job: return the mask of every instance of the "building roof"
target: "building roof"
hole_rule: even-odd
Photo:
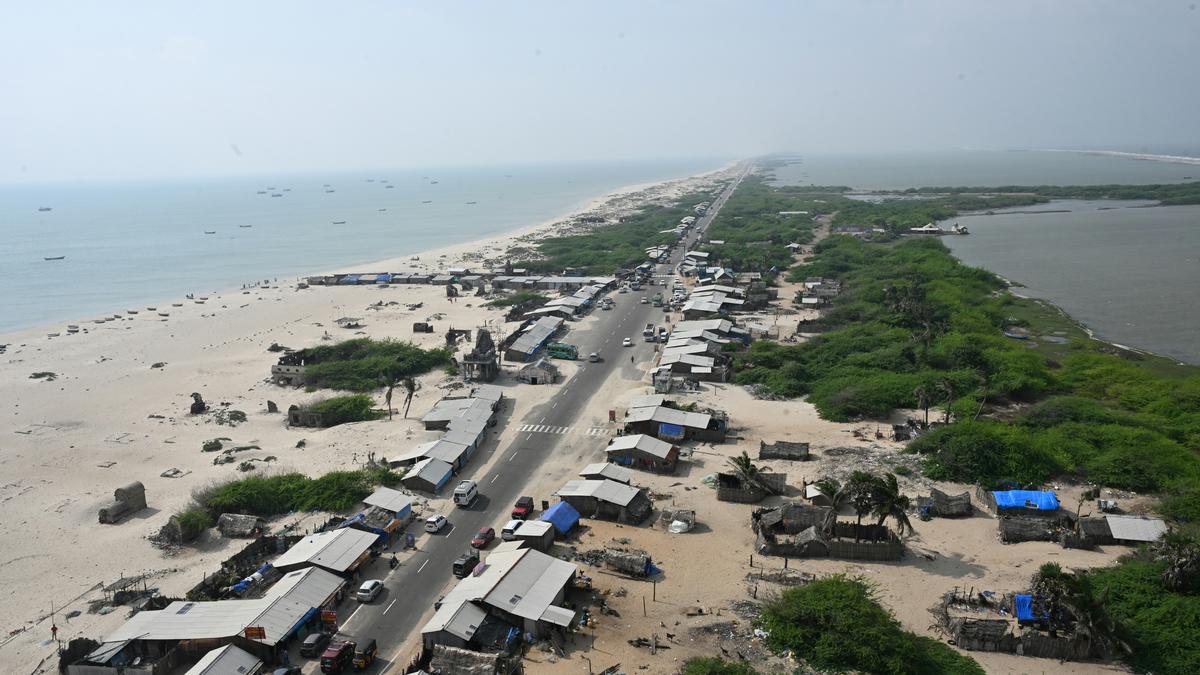
[[[249,653],[233,645],[229,644],[206,653],[193,667],[186,671],[185,675],[242,675],[252,672],[262,665],[260,659]]]
[[[420,418],[422,423],[437,422],[447,422],[460,415],[462,412],[470,407],[474,399],[468,398],[443,398],[436,403],[432,409]]]
[[[377,506],[386,510],[394,512],[401,512],[407,509],[411,508],[412,500],[410,497],[399,491],[388,487],[379,487],[369,496],[363,500],[364,504],[371,506]]]
[[[604,479],[613,480],[620,483],[628,484],[632,481],[633,473],[630,469],[606,462],[589,464],[578,474],[585,479],[599,477]]]
[[[519,538],[530,537],[538,537],[542,536],[548,531],[552,530],[554,526],[549,522],[538,520],[527,520],[522,522],[521,527],[513,534]]]
[[[513,343],[509,348],[522,353],[531,354],[541,347],[559,328],[564,321],[558,317],[542,317],[533,324],[519,337]]]
[[[1162,519],[1132,516],[1108,515],[1106,519],[1113,538],[1117,540],[1148,542],[1154,542],[1168,532],[1168,527]]]
[[[540,358],[535,361],[526,364],[520,368],[521,371],[534,370],[545,370],[549,372],[558,372],[558,367],[546,358]]]
[[[459,630],[455,634],[464,639],[469,639],[463,635],[472,624],[477,628],[483,616],[485,612],[476,605],[486,604],[526,619],[540,620],[577,570],[574,565],[531,549],[492,552],[484,561],[482,570],[463,579],[443,598],[441,607],[422,629],[422,633]],[[469,605],[475,609],[463,609]]]
[[[710,368],[715,365],[715,359],[714,357],[691,353],[666,353],[665,350],[660,360],[660,365],[670,365],[676,363],[682,363],[691,366],[705,367]]]
[[[412,466],[402,480],[402,482],[418,479],[438,487],[444,484],[449,478],[453,470],[450,464],[442,460],[427,457]]]
[[[457,462],[467,450],[467,445],[447,440],[444,438],[433,443],[431,447],[427,449],[424,456],[431,458],[435,458],[451,464]]]
[[[650,395],[641,395],[633,397],[628,408],[654,407],[662,405],[666,399],[664,395],[660,394],[654,394]]]
[[[727,319],[707,319],[705,320],[690,320],[677,322],[674,326],[674,330],[679,331],[699,330],[713,332],[719,334],[730,333],[734,327],[733,323]]]
[[[610,441],[606,449],[606,453],[627,451],[634,450],[661,459],[667,459],[673,448],[671,444],[644,434],[635,434],[631,435],[619,436]]]
[[[161,611],[143,611],[136,614],[106,638],[106,643],[128,640],[175,640],[228,638],[241,634],[246,626],[262,626],[267,638],[258,641],[272,646],[287,637],[302,619],[334,593],[343,582],[334,575],[320,569],[305,569],[288,574],[267,591],[263,598],[251,600],[227,600],[208,602],[175,601]],[[350,530],[340,530],[337,532],[353,532],[374,539],[376,535]]]
[[[475,387],[472,393],[472,397],[494,403],[504,399],[503,390],[500,386],[492,384],[482,384]]]
[[[998,491],[993,492],[996,503],[998,509],[1025,508],[1046,511],[1053,511],[1059,509],[1059,503],[1054,492],[1044,491],[1014,490]]]
[[[554,494],[560,497],[588,497],[615,504],[623,507],[628,506],[639,493],[639,490],[628,485],[609,480],[570,480]]]
[[[345,572],[377,541],[377,535],[353,529],[345,528],[309,535],[300,540],[274,562],[275,567],[283,567],[299,564],[310,564],[340,573]]]
[[[663,406],[655,407],[642,407],[630,409],[627,413],[625,421],[631,423],[651,421],[661,423],[672,424],[690,428],[707,429],[712,416],[704,413],[686,412]]]

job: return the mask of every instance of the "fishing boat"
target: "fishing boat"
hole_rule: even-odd
[[[475,201],[469,201],[465,203],[468,205],[473,205],[478,203]]]
[[[431,184],[438,184],[439,181],[434,180],[429,183]]]
[[[48,212],[52,211],[52,207],[48,207],[42,206],[44,207],[39,207],[38,210],[40,212]]]
[[[47,338],[52,338],[59,337],[61,333],[57,332],[52,332],[47,334]]]
[[[336,191],[333,189],[327,189],[326,188],[325,193],[333,193]]]
[[[270,196],[274,198],[283,196],[282,193],[272,193]]]
[[[256,192],[260,195],[267,194],[267,192],[263,190],[261,190]]]
[[[388,210],[385,208],[381,208],[377,210],[380,212],[385,212]]]
[[[169,317],[169,313],[167,312],[158,312],[158,316],[163,317]]]
[[[342,220],[338,221],[333,221],[332,224],[337,225],[341,225],[346,224],[346,221]]]
[[[393,185],[389,184],[385,186],[387,190],[388,189],[394,189],[395,186]]]
[[[204,234],[209,235],[217,234],[216,233],[216,231],[204,231]]]
[[[432,200],[424,200],[420,203],[427,204],[432,203]]]
[[[248,229],[254,227],[251,225],[239,225],[240,228]]]
[[[66,256],[62,256],[44,257],[44,261],[55,261],[64,260]]]
[[[147,308],[146,306],[147,311],[156,311],[156,307],[152,306],[148,306]]]
[[[129,309],[131,310],[127,310],[127,314],[132,315],[136,315],[140,312],[137,310]]]
[[[172,306],[175,307],[182,307],[183,305],[183,303],[179,302],[181,303],[172,303]]]

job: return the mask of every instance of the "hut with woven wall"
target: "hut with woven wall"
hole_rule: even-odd
[[[974,511],[969,491],[954,495],[950,495],[932,487],[930,497],[923,497],[918,499],[918,511],[934,517],[970,517]]]

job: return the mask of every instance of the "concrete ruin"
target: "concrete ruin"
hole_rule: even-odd
[[[480,381],[491,382],[498,376],[500,369],[497,349],[489,331],[479,328],[473,350],[462,357],[461,366],[464,380],[468,382]]]
[[[760,440],[759,460],[777,459],[797,461],[803,461],[811,459],[809,443],[805,442],[778,441],[770,444]]]
[[[147,507],[144,484],[136,481],[114,490],[114,501],[100,508],[98,514],[99,524],[114,524],[123,518]]]

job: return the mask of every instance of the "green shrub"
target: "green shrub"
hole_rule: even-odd
[[[410,343],[390,340],[375,341],[365,337],[330,345],[325,345],[301,350],[299,354],[306,364],[305,373],[305,384],[310,387],[338,389],[361,392],[373,391],[385,385],[385,381],[419,375],[450,362],[450,352],[444,349],[423,349]]]
[[[868,673],[984,673],[978,664],[937,641],[921,638],[904,630],[890,612],[879,604],[873,587],[863,580],[842,575],[833,575],[784,592],[764,608],[758,623],[768,634],[766,643],[775,653],[791,652],[816,669],[839,672],[851,670]]]
[[[484,303],[484,307],[510,307],[516,305],[522,305],[528,303],[531,309],[541,306],[549,302],[550,298],[543,294],[531,291],[520,291],[494,298]]]
[[[223,447],[222,439],[212,439],[204,442],[202,445],[202,452],[213,452],[220,451]]]
[[[179,533],[182,543],[188,543],[194,541],[206,530],[214,525],[213,517],[205,510],[200,508],[192,508],[175,514],[174,519],[179,529]]]
[[[311,404],[306,409],[320,414],[323,427],[330,427],[347,423],[366,421],[377,419],[379,415],[374,412],[374,401],[366,393],[328,398]]]
[[[252,476],[222,484],[196,494],[195,498],[199,505],[211,513],[241,513],[268,517],[298,511],[343,511],[351,508],[371,493],[377,485],[396,485],[401,475],[389,470],[362,470],[335,471],[313,479],[298,473],[289,473],[270,476]]]
[[[744,662],[727,661],[717,657],[703,657],[691,659],[684,664],[681,675],[757,675],[757,671],[748,664]]]

